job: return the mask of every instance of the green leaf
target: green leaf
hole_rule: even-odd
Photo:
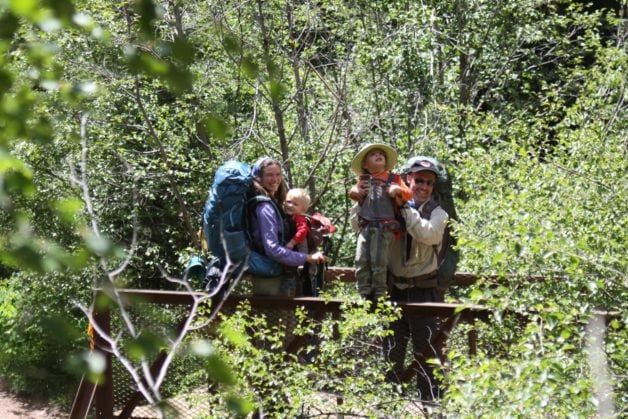
[[[171,55],[177,60],[184,65],[188,65],[192,62],[196,50],[192,43],[186,39],[181,37],[177,37],[171,45]]]
[[[84,333],[76,329],[75,324],[70,318],[58,314],[44,317],[43,322],[45,332],[49,339],[62,343],[68,341],[73,341],[83,337]]]
[[[74,14],[75,14],[75,8],[73,3],[69,0],[45,0],[45,4],[52,9],[56,16],[62,19],[66,24],[71,22]]]
[[[287,92],[287,88],[284,84],[277,80],[274,79],[269,82],[270,93],[272,100],[276,102],[280,102],[285,96]]]
[[[156,22],[161,16],[163,12],[162,9],[151,0],[135,0],[135,9],[139,16],[139,26],[142,36],[146,39],[153,39],[155,36],[156,26]]]
[[[109,239],[103,236],[97,236],[91,233],[86,235],[85,240],[88,249],[98,256],[104,256],[109,255],[113,253],[114,247]]]
[[[19,20],[14,14],[9,12],[5,12],[0,18],[0,39],[5,39],[10,40],[19,27]],[[2,91],[0,88],[0,92]]]
[[[169,71],[170,65],[162,59],[153,56],[146,53],[138,53],[140,68],[149,74],[153,75],[160,76],[166,75]]]
[[[255,404],[249,399],[244,398],[233,394],[229,394],[226,398],[226,402],[229,409],[234,412],[240,417],[245,417],[249,415],[255,408]]]
[[[248,344],[249,340],[247,335],[243,334],[239,329],[232,327],[227,324],[221,324],[220,331],[221,335],[225,337],[231,344],[237,347],[242,347]]]
[[[203,340],[197,340],[191,343],[191,352],[197,356],[206,357],[210,355],[215,352],[214,348],[210,341],[202,339]]]
[[[69,224],[75,224],[77,216],[84,207],[83,201],[77,198],[64,198],[66,199],[61,199],[54,202],[54,208],[57,214],[61,220]]]
[[[206,117],[204,121],[204,125],[208,133],[215,138],[220,139],[225,139],[231,135],[231,129],[229,125],[219,116],[214,114],[210,114],[210,115]]]
[[[239,41],[233,34],[227,33],[224,37],[222,41],[223,46],[225,50],[235,55],[240,54],[241,50]]]
[[[29,17],[33,16],[40,6],[39,1],[35,0],[10,0],[10,8],[12,12],[19,16],[24,17]]]
[[[246,55],[248,56],[244,56],[241,62],[240,67],[245,76],[251,79],[255,79],[259,72],[259,68],[257,63],[252,56]]]
[[[137,338],[130,341],[127,345],[127,349],[130,357],[135,360],[138,361],[142,359],[146,359],[151,360],[166,346],[163,338],[147,330],[143,330]]]
[[[570,338],[572,336],[572,332],[570,330],[566,330],[566,329],[561,331],[560,336],[561,338],[566,339]]]
[[[235,375],[231,369],[224,361],[220,356],[215,354],[208,357],[206,363],[206,367],[210,378],[216,381],[216,382],[228,385],[235,385],[237,382]]]

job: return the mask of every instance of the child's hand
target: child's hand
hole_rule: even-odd
[[[398,206],[399,206],[403,205],[404,201],[402,195],[402,191],[399,185],[392,184],[394,185],[390,185],[388,192],[389,196],[393,199]]]
[[[351,188],[349,192],[349,198],[361,204],[364,199],[367,195],[369,190],[369,185],[368,181],[360,181],[359,183]]]
[[[292,240],[291,240],[286,244],[285,248],[286,247],[291,250],[294,248],[296,243]]]

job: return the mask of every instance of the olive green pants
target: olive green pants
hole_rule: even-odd
[[[375,226],[371,225],[362,228],[358,237],[355,261],[356,270],[355,274],[357,282],[358,292],[364,298],[371,298],[375,300],[385,295],[387,290],[387,273],[388,259],[391,241],[395,239],[395,233],[379,225],[375,224]]]

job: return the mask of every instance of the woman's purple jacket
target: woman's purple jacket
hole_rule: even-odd
[[[255,209],[255,217],[251,217],[251,229],[254,242],[262,245],[266,256],[282,265],[294,267],[304,265],[307,259],[306,254],[293,251],[283,246],[280,241],[282,225],[281,221],[272,203],[268,202],[259,202]]]

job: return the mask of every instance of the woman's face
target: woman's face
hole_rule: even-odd
[[[260,179],[259,181],[262,187],[272,196],[277,192],[280,186],[282,181],[282,177],[280,165],[272,164],[267,166],[262,169]]]

